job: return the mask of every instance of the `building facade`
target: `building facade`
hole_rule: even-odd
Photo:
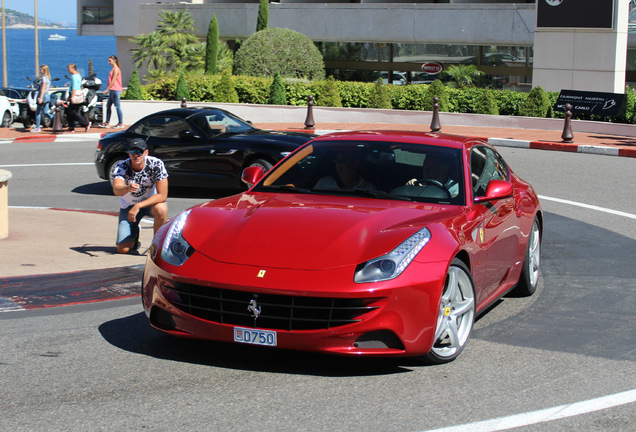
[[[476,64],[485,74],[481,86],[526,90],[539,85],[549,91],[569,89],[623,93],[626,82],[636,82],[636,34],[629,31],[636,22],[636,4],[631,0],[424,0],[407,3],[385,0],[316,1],[310,0],[283,0],[269,4],[269,27],[288,28],[303,33],[313,40],[322,51],[327,72],[341,79],[369,81],[382,77],[397,84],[430,82],[437,77],[440,69],[452,64]],[[125,83],[133,69],[130,38],[154,31],[161,11],[188,9],[194,18],[200,38],[204,40],[212,15],[217,16],[220,38],[227,41],[245,40],[255,32],[259,1],[203,0],[149,2],[145,0],[78,0],[78,33],[84,35],[115,35]],[[584,10],[580,15],[604,17],[601,23],[571,20],[580,12],[566,8],[586,2],[595,8],[592,14]],[[565,18],[557,17],[560,10],[565,10]],[[556,13],[556,23],[549,20]]]

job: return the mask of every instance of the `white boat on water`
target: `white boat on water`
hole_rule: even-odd
[[[57,34],[57,33],[49,35],[49,36],[48,40],[57,41],[62,41],[67,39],[67,36]]]

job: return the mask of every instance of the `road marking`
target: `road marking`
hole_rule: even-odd
[[[636,402],[636,389],[585,401],[562,405],[537,411],[503,417],[461,425],[426,431],[429,432],[492,432],[521,427],[590,413],[619,406]]]
[[[94,165],[94,163],[51,163],[47,164],[24,164],[4,165],[0,165],[0,168],[4,168],[25,167],[32,167],[55,166],[75,166]]]
[[[620,211],[605,208],[593,205],[586,204],[572,201],[544,196],[539,195],[540,200],[545,200],[557,202],[589,209],[607,213],[625,217],[633,219],[636,219],[636,215]]]

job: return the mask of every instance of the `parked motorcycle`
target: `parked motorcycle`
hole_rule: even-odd
[[[84,101],[79,109],[79,113],[89,121],[94,123],[101,122],[102,113],[102,109],[99,91],[101,87],[102,83],[100,79],[96,77],[95,73],[82,80],[81,86],[82,86],[81,92],[84,94]],[[51,94],[51,103],[54,115],[56,104],[54,101],[60,101],[60,107],[62,118],[62,123],[63,127],[68,127],[68,121],[65,110],[67,108],[70,95],[70,90],[68,84],[66,90],[60,90],[56,91]],[[67,75],[64,77],[70,81],[71,78]]]
[[[33,89],[28,94],[25,101],[28,108],[24,113],[20,113],[23,115],[22,122],[26,129],[36,122],[35,121],[37,106],[41,85],[41,77],[33,80],[28,75],[26,79],[32,83],[28,86]],[[46,127],[51,127],[53,120],[43,113],[41,120],[41,126]],[[47,112],[51,117],[54,113],[55,106],[52,99]],[[51,79],[52,82],[59,81],[58,77]]]
[[[87,90],[85,94],[85,105],[82,109],[82,113],[87,120],[91,122],[101,122],[101,105],[101,101],[98,92],[101,89],[102,83],[100,79],[96,77],[96,74],[92,74],[82,80],[82,85],[83,91]],[[97,112],[100,113],[99,120],[97,117]]]

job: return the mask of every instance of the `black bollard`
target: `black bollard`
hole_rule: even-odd
[[[571,125],[572,111],[573,106],[567,102],[564,107],[564,127],[563,132],[561,137],[564,142],[569,143],[573,142],[573,136],[572,129]]]
[[[441,126],[439,118],[439,99],[437,96],[433,97],[432,116],[432,118],[430,128],[432,132],[437,132],[441,130]]]
[[[304,124],[305,125],[305,129],[313,129],[315,125],[315,122],[313,116],[313,106],[314,104],[313,99],[313,95],[309,95],[308,97],[307,108],[307,115]]]
[[[61,108],[62,102],[58,100],[55,104],[56,105],[52,130],[52,132],[63,132],[63,124],[62,119]]]
[[[184,97],[182,97],[181,102],[181,108],[187,108],[186,98]]]

